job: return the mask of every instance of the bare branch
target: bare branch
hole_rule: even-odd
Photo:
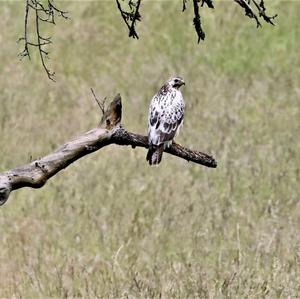
[[[28,47],[28,23],[29,5],[29,0],[26,0],[25,14],[24,27],[24,37],[20,38],[19,38],[18,42],[23,41],[24,41],[24,50],[17,55],[21,58],[21,59],[27,56],[30,60],[30,55]]]
[[[105,98],[101,101],[97,98],[94,92],[93,88],[91,88],[91,91],[93,95],[94,99],[98,105],[102,113],[103,116],[105,112],[105,106],[106,98]]]
[[[50,12],[51,10],[54,16],[54,12],[58,13],[58,16],[60,16],[64,18],[65,19],[69,19],[68,14],[68,12],[67,11],[63,11],[59,9],[55,6],[54,7],[53,2],[54,1],[48,0],[48,5]]]
[[[201,0],[193,0],[194,8],[194,17],[193,21],[196,32],[198,36],[198,43],[200,43],[200,41],[205,39],[205,34],[202,28],[200,15],[199,10],[199,1]]]
[[[254,18],[256,22],[257,27],[260,27],[261,25],[256,14],[254,12],[251,6],[244,0],[233,0],[236,2],[244,9],[245,13],[245,15],[249,17],[250,18]]]
[[[121,125],[122,109],[121,98],[118,94],[105,111],[99,127],[93,129],[66,143],[53,152],[39,159],[33,161],[28,164],[0,173],[0,205],[4,204],[7,200],[11,192],[20,188],[26,187],[35,188],[41,188],[52,177],[60,171],[82,157],[111,144],[125,145],[129,145],[133,148],[138,147],[148,148],[148,141],[147,136],[137,134],[126,131]],[[205,166],[215,168],[217,164],[213,157],[203,153],[186,148],[174,142],[165,152],[183,159]]]
[[[41,39],[46,40],[41,37],[41,35],[39,27],[39,21],[42,19],[39,19],[39,14],[38,10],[35,10],[36,18],[36,33],[38,42],[37,45],[39,51],[40,57],[43,67],[44,68],[49,79],[55,82],[54,77],[55,73],[50,71],[47,67],[45,63],[44,57],[48,55],[48,52],[44,51],[41,46],[45,45],[40,41],[43,40]],[[50,38],[48,38],[48,42],[51,43]]]
[[[68,19],[67,12],[61,10],[56,7],[51,0],[48,0],[47,4],[45,7],[40,0],[26,0],[25,12],[24,31],[24,36],[18,40],[24,42],[24,50],[21,51],[18,56],[21,58],[28,56],[30,60],[29,47],[34,47],[38,49],[41,62],[44,69],[47,75],[50,80],[55,81],[54,78],[55,73],[51,71],[47,66],[44,59],[48,56],[49,52],[44,49],[44,47],[52,43],[51,37],[44,37],[40,30],[40,26],[41,22],[46,23],[55,24],[55,16],[64,17],[62,18]],[[28,23],[30,11],[34,12],[35,24],[33,30],[35,34],[35,40],[38,42],[33,42],[29,40],[28,31],[29,33]]]
[[[186,5],[188,0],[182,0],[183,2],[182,8],[183,6],[182,11],[183,13],[186,9]]]
[[[249,1],[243,0],[233,0],[237,3],[244,9],[245,13],[245,15],[251,18],[255,19],[257,28],[260,27],[261,27],[261,23],[259,22],[258,16],[264,18],[264,21],[273,25],[275,25],[272,20],[274,20],[277,16],[277,14],[271,17],[266,15],[266,9],[263,0],[261,0],[260,4],[259,4],[254,0],[247,0]],[[251,3],[253,3],[258,11],[258,15],[255,13],[253,8],[251,7]]]
[[[208,7],[213,9],[214,7],[212,0],[202,0],[202,2],[201,6],[204,6],[205,3]]]
[[[193,4],[194,14],[193,22],[198,39],[198,43],[200,43],[200,41],[205,39],[205,33],[202,27],[201,18],[199,10],[199,6],[200,0],[193,0]],[[201,7],[203,7],[205,3],[209,8],[213,9],[214,7],[212,0],[202,0]],[[182,11],[184,12],[186,9],[186,7],[188,0],[183,0],[183,7]]]
[[[116,0],[117,7],[123,19],[129,30],[129,37],[131,37],[139,39],[139,37],[137,33],[135,28],[136,24],[136,21],[141,21],[141,16],[139,12],[140,4],[141,4],[141,0],[137,0],[136,4],[133,0],[128,0],[128,5],[131,11],[129,12],[123,9],[119,1],[120,0]]]
[[[277,14],[276,14],[273,16],[267,16],[266,13],[266,9],[264,3],[264,2],[265,1],[261,0],[260,4],[256,4],[258,3],[254,0],[251,1],[255,4],[255,5],[257,8],[259,12],[259,16],[263,18],[266,22],[272,24],[274,27],[275,25],[272,20],[274,20],[277,16]]]
[[[135,12],[133,17],[132,20],[131,27],[130,25],[129,37],[133,37],[133,39],[135,35],[137,36],[135,28],[136,21],[141,21],[141,16],[139,12],[140,4],[141,4],[141,0],[137,0],[137,2]]]

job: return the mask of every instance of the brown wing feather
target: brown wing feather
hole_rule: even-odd
[[[160,142],[164,142],[172,140],[174,138],[178,128],[181,124],[183,120],[183,117],[179,118],[181,119],[176,119],[176,122],[172,123],[164,122],[163,125],[163,129],[161,130],[157,130],[157,134],[159,135]]]

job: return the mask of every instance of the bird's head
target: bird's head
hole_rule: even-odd
[[[175,78],[171,78],[168,82],[169,85],[174,88],[178,89],[181,87],[179,86],[185,85],[185,84],[184,80],[180,77],[173,77]]]

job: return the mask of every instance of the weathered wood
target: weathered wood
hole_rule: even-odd
[[[148,143],[147,136],[137,134],[126,131],[121,125],[122,109],[121,98],[118,94],[105,111],[99,126],[66,143],[50,154],[25,165],[9,170],[0,174],[0,205],[4,204],[9,197],[11,191],[16,190],[23,187],[40,188],[46,183],[48,179],[77,160],[86,155],[96,151],[110,144],[129,145],[133,148],[140,147],[148,148]],[[190,161],[209,167],[216,168],[217,164],[213,157],[203,153],[185,148],[178,144],[174,143],[164,151],[185,160]]]
[[[173,142],[171,146],[165,149],[164,152],[168,153],[186,160],[205,166],[213,168],[217,168],[217,163],[213,157],[207,154],[197,151],[192,150],[184,147],[174,142]],[[113,143],[121,145],[129,145],[133,147],[133,148],[137,147],[141,147],[148,148],[148,140],[147,136],[145,136],[134,133],[128,132],[121,127],[113,133]]]

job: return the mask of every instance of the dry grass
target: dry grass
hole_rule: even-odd
[[[89,298],[258,298],[297,298],[300,293],[300,208],[299,203],[300,185],[299,130],[300,108],[299,3],[275,1],[269,4],[271,10],[279,12],[278,26],[258,29],[230,2],[219,3],[213,13],[208,11],[204,20],[207,36],[205,43],[198,46],[191,22],[191,12],[180,15],[180,5],[169,1],[146,2],[143,9],[145,19],[139,27],[141,40],[128,40],[126,30],[112,2],[61,2],[72,14],[72,21],[62,22],[52,29],[55,40],[50,62],[57,73],[57,84],[48,81],[37,60],[19,62],[16,56],[19,49],[15,42],[22,32],[23,3],[1,1],[0,6],[1,45],[0,108],[0,171],[8,169],[49,152],[71,137],[96,125],[99,119],[97,108],[91,98],[90,87],[94,87],[99,97],[111,96],[120,91],[124,100],[124,126],[144,134],[149,100],[165,79],[175,74],[183,75],[187,83],[183,92],[187,103],[186,122],[178,141],[195,148],[213,153],[219,162],[219,167],[215,170],[197,166],[166,155],[160,168],[148,168],[145,159],[146,150],[115,147],[106,148],[79,161],[55,177],[41,190],[22,189],[13,193],[6,205],[0,208],[0,298],[84,297]]]

